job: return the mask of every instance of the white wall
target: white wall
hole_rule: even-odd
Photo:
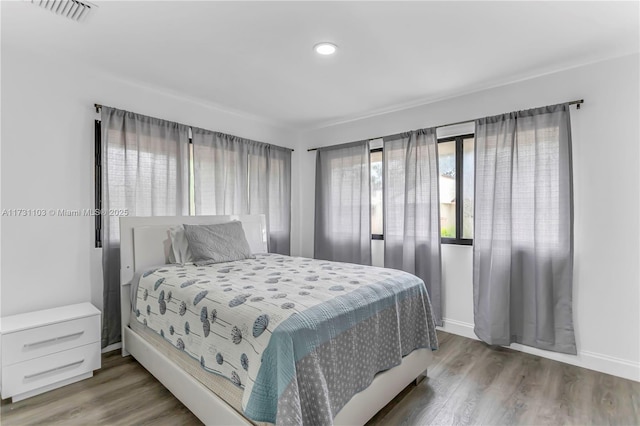
[[[206,104],[135,83],[120,80],[84,65],[80,61],[9,50],[2,46],[1,98],[2,106],[1,204],[4,209],[20,208],[69,209],[93,208],[93,121],[97,116],[92,104],[98,103],[170,120],[293,148],[297,139],[294,134],[259,120],[232,114]],[[2,260],[0,305],[4,316],[84,301],[92,301],[99,309],[102,305],[101,249],[94,249],[94,219],[90,217],[2,217],[1,240]],[[298,205],[298,158],[300,150],[293,152],[293,204]],[[292,211],[293,238],[292,251],[298,253],[298,209]]]
[[[1,322],[2,314],[2,265],[1,258],[2,260],[1,242],[0,244],[0,320]],[[2,103],[0,98],[0,166],[2,161],[1,148],[1,143],[2,139],[1,136],[2,132],[1,119],[2,110],[1,105]],[[2,371],[1,369],[2,361],[1,357],[2,351],[1,343],[2,339],[0,339],[0,384],[2,381]],[[0,82],[2,79],[2,59],[0,54]],[[1,214],[0,217],[0,237],[2,234],[2,225]],[[2,21],[2,9],[0,6],[0,24]],[[0,194],[2,185],[1,172],[0,174]],[[2,200],[0,195],[0,211],[2,210]],[[1,33],[0,35],[0,46],[1,44]],[[2,329],[0,324],[0,330]],[[1,384],[0,389],[1,391]]]
[[[583,98],[585,102],[580,110],[572,109],[575,219],[574,317],[579,355],[574,357],[513,345],[519,349],[609,373],[640,380],[640,234],[639,115],[639,56],[635,55],[589,65],[410,109],[367,118],[311,131],[302,136],[308,148],[382,136],[408,130],[433,126]],[[472,247],[443,245],[444,288],[443,293],[443,310],[446,330],[473,337],[472,268]],[[300,227],[301,251],[304,256],[313,256],[313,231],[315,154],[303,152],[301,168]],[[375,259],[381,259],[381,248],[375,247]],[[616,206],[616,215],[609,214],[611,205]]]

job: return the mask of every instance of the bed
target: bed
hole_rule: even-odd
[[[424,284],[411,283],[411,276],[400,271],[268,254],[264,215],[235,215],[230,216],[160,217],[122,217],[120,221],[121,243],[121,299],[123,356],[131,355],[160,381],[204,423],[214,425],[277,423],[282,424],[364,424],[410,383],[424,377],[438,343]],[[218,224],[239,220],[254,259],[202,266],[190,265],[167,265],[170,246],[168,228],[183,224]],[[236,344],[224,350],[210,343],[211,338],[229,340]],[[424,321],[410,319],[423,310],[428,314]],[[398,339],[398,349],[383,343]],[[351,356],[340,355],[343,347],[349,348]],[[347,342],[348,334],[360,333]],[[388,330],[397,330],[397,336],[390,335]],[[386,304],[370,298],[373,294]],[[389,302],[400,306],[396,312]]]

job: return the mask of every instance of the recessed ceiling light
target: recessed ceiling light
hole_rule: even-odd
[[[337,49],[337,45],[334,44],[329,42],[322,42],[315,45],[314,49],[318,54],[323,55],[331,55],[335,53]]]

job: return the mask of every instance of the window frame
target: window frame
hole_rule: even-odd
[[[371,240],[384,240],[384,184],[384,145],[383,147],[375,148],[370,149],[370,154],[380,152],[382,153],[382,160],[381,158],[382,166],[382,188],[383,194],[382,203],[383,215],[382,213],[383,229],[383,234],[375,234],[371,233]],[[371,212],[370,215],[371,217]]]
[[[102,217],[101,213],[102,209],[102,161],[101,120],[95,119],[94,123],[94,197],[95,209],[94,213],[95,219],[95,248],[102,248]]]
[[[455,141],[456,165],[455,163],[456,181],[456,204],[455,208],[456,226],[456,234],[455,238],[445,237],[441,237],[441,244],[462,245],[468,246],[473,245],[473,239],[463,238],[463,210],[464,206],[463,180],[462,178],[464,173],[463,158],[464,139],[475,139],[475,133],[470,134],[466,134],[447,137],[437,139],[438,144],[442,143]],[[475,160],[475,150],[474,152],[474,162]]]

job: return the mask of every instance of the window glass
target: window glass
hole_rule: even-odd
[[[189,142],[189,214],[194,216],[195,212],[195,189],[194,168],[194,153],[193,144]]]
[[[382,180],[382,151],[371,152],[371,224],[372,234],[377,235],[383,234],[383,203]]]
[[[441,229],[441,237],[446,238],[456,238],[456,142],[455,141],[443,142],[439,143],[438,148],[439,172],[440,221]]]
[[[462,238],[467,239],[473,239],[474,207],[474,138],[467,138],[463,140],[463,186],[462,190],[463,206],[463,210],[462,215],[463,219]]]

